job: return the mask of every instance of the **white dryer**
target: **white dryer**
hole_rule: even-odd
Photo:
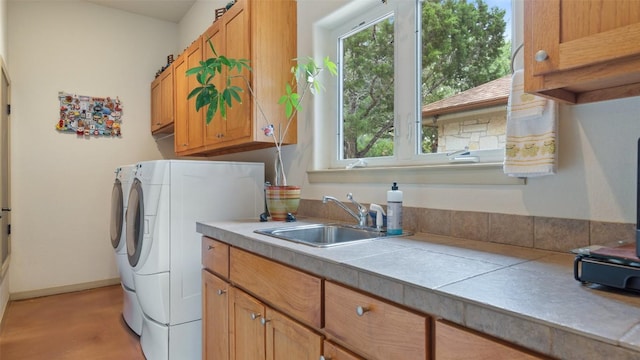
[[[258,218],[263,209],[264,163],[221,162],[184,160],[161,160],[137,163],[136,174],[130,191],[126,224],[128,260],[134,271],[134,279],[137,296],[144,314],[143,328],[140,340],[144,354],[149,360],[186,359],[201,359],[201,235],[196,232],[196,221],[203,221]]]
[[[128,261],[126,246],[125,213],[126,215],[130,187],[133,181],[135,173],[135,165],[124,165],[115,169],[116,176],[112,190],[111,203],[110,230],[110,238],[114,251],[124,296],[122,314],[124,319],[127,324],[136,334],[140,335],[142,328],[142,324],[143,314],[136,295],[133,279],[133,271]]]

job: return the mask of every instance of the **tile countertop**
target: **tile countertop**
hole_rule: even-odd
[[[575,280],[573,274],[573,255],[527,248],[419,233],[408,237],[380,239],[326,248],[317,248],[254,233],[258,229],[328,221],[308,218],[293,224],[281,222],[259,222],[255,220],[197,223],[197,232],[235,246],[329,279],[337,281],[439,318],[445,319],[560,359],[640,359],[640,295],[608,289],[595,285],[585,286]]]

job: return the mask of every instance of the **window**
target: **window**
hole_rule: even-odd
[[[337,89],[338,122],[332,126],[334,143],[328,167],[343,168],[361,158],[369,166],[430,164],[461,162],[501,162],[504,150],[507,96],[510,84],[509,63],[511,46],[507,29],[506,14],[510,14],[510,0],[387,0],[378,2],[362,1],[360,8],[350,7],[350,14],[342,17],[324,43],[334,47],[340,70]]]

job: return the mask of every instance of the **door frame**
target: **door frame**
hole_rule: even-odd
[[[0,180],[0,186],[5,188],[0,188],[0,206],[7,209],[11,209],[11,175],[10,171],[11,167],[10,144],[10,119],[11,89],[11,82],[8,71],[5,65],[4,59],[0,55],[0,77],[6,79],[7,88],[5,89],[0,85],[0,98],[5,98],[7,103],[5,108],[1,109],[0,120],[0,147],[0,177],[4,178]],[[6,235],[6,245],[7,253],[6,257],[1,253],[3,240],[0,234],[0,281],[4,278],[9,266],[11,251],[11,240],[9,230],[11,219],[11,215],[10,210],[1,212],[2,216],[1,224],[6,224],[6,228],[0,225],[0,232]],[[3,167],[6,167],[6,174],[3,173]],[[5,193],[6,199],[1,195]],[[7,94],[3,94],[6,89]],[[3,129],[6,133],[2,134]],[[4,82],[0,80],[0,84]],[[3,257],[6,260],[2,261]]]

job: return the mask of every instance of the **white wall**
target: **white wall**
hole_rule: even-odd
[[[156,72],[166,61],[166,55],[175,52],[177,41],[177,25],[84,2],[58,1],[18,1],[8,3],[8,48],[13,90],[12,95],[12,231],[11,293],[99,281],[119,277],[109,239],[110,195],[116,166],[144,160],[157,159],[172,153],[172,142],[157,145],[150,133],[150,84]],[[118,96],[123,104],[122,138],[79,138],[72,134],[58,133],[55,129],[59,106],[57,97],[58,91],[97,96]]]

